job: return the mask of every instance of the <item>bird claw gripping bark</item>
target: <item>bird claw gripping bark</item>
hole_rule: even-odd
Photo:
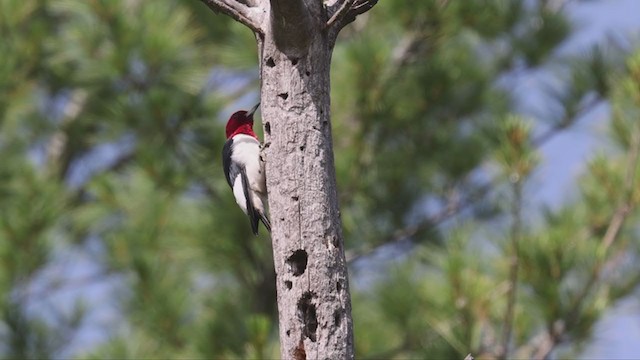
[[[270,144],[266,142],[264,142],[260,144],[260,161],[264,163],[266,163],[265,156],[265,152],[267,148],[268,148]]]

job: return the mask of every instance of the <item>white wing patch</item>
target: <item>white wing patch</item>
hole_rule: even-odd
[[[241,175],[238,175],[233,182],[233,193],[237,203],[245,214],[247,214],[246,198],[245,197],[243,188]]]

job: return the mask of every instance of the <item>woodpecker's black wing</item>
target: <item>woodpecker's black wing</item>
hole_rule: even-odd
[[[223,170],[227,181],[229,185],[233,188],[233,183],[232,179],[235,179],[239,175],[240,171],[239,166],[235,165],[232,168],[231,163],[231,156],[233,141],[232,137],[225,142],[223,149],[222,156]]]
[[[258,224],[259,218],[258,211],[254,208],[249,188],[249,182],[244,167],[241,167],[240,173],[243,189],[244,194],[246,201],[247,214],[249,217],[253,233],[257,236],[258,234]]]

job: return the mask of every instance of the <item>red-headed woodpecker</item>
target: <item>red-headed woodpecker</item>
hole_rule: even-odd
[[[269,232],[271,231],[270,223],[265,212],[266,196],[266,185],[264,163],[260,157],[260,143],[253,129],[253,115],[261,103],[257,103],[250,111],[236,111],[229,119],[226,126],[226,134],[227,140],[224,145],[222,155],[224,173],[227,181],[232,189],[236,201],[245,214],[249,217],[253,234],[258,235],[258,222],[261,221]]]

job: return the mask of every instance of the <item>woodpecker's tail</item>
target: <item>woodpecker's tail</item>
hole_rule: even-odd
[[[240,173],[242,184],[243,191],[246,203],[247,214],[249,218],[253,234],[257,236],[258,234],[258,216],[262,217],[258,210],[254,207],[249,189],[249,182],[247,178],[246,172],[244,168],[242,168]]]
[[[261,212],[258,212],[259,214],[260,219],[264,226],[267,230],[270,234],[271,232],[271,225],[269,220],[266,215]]]

